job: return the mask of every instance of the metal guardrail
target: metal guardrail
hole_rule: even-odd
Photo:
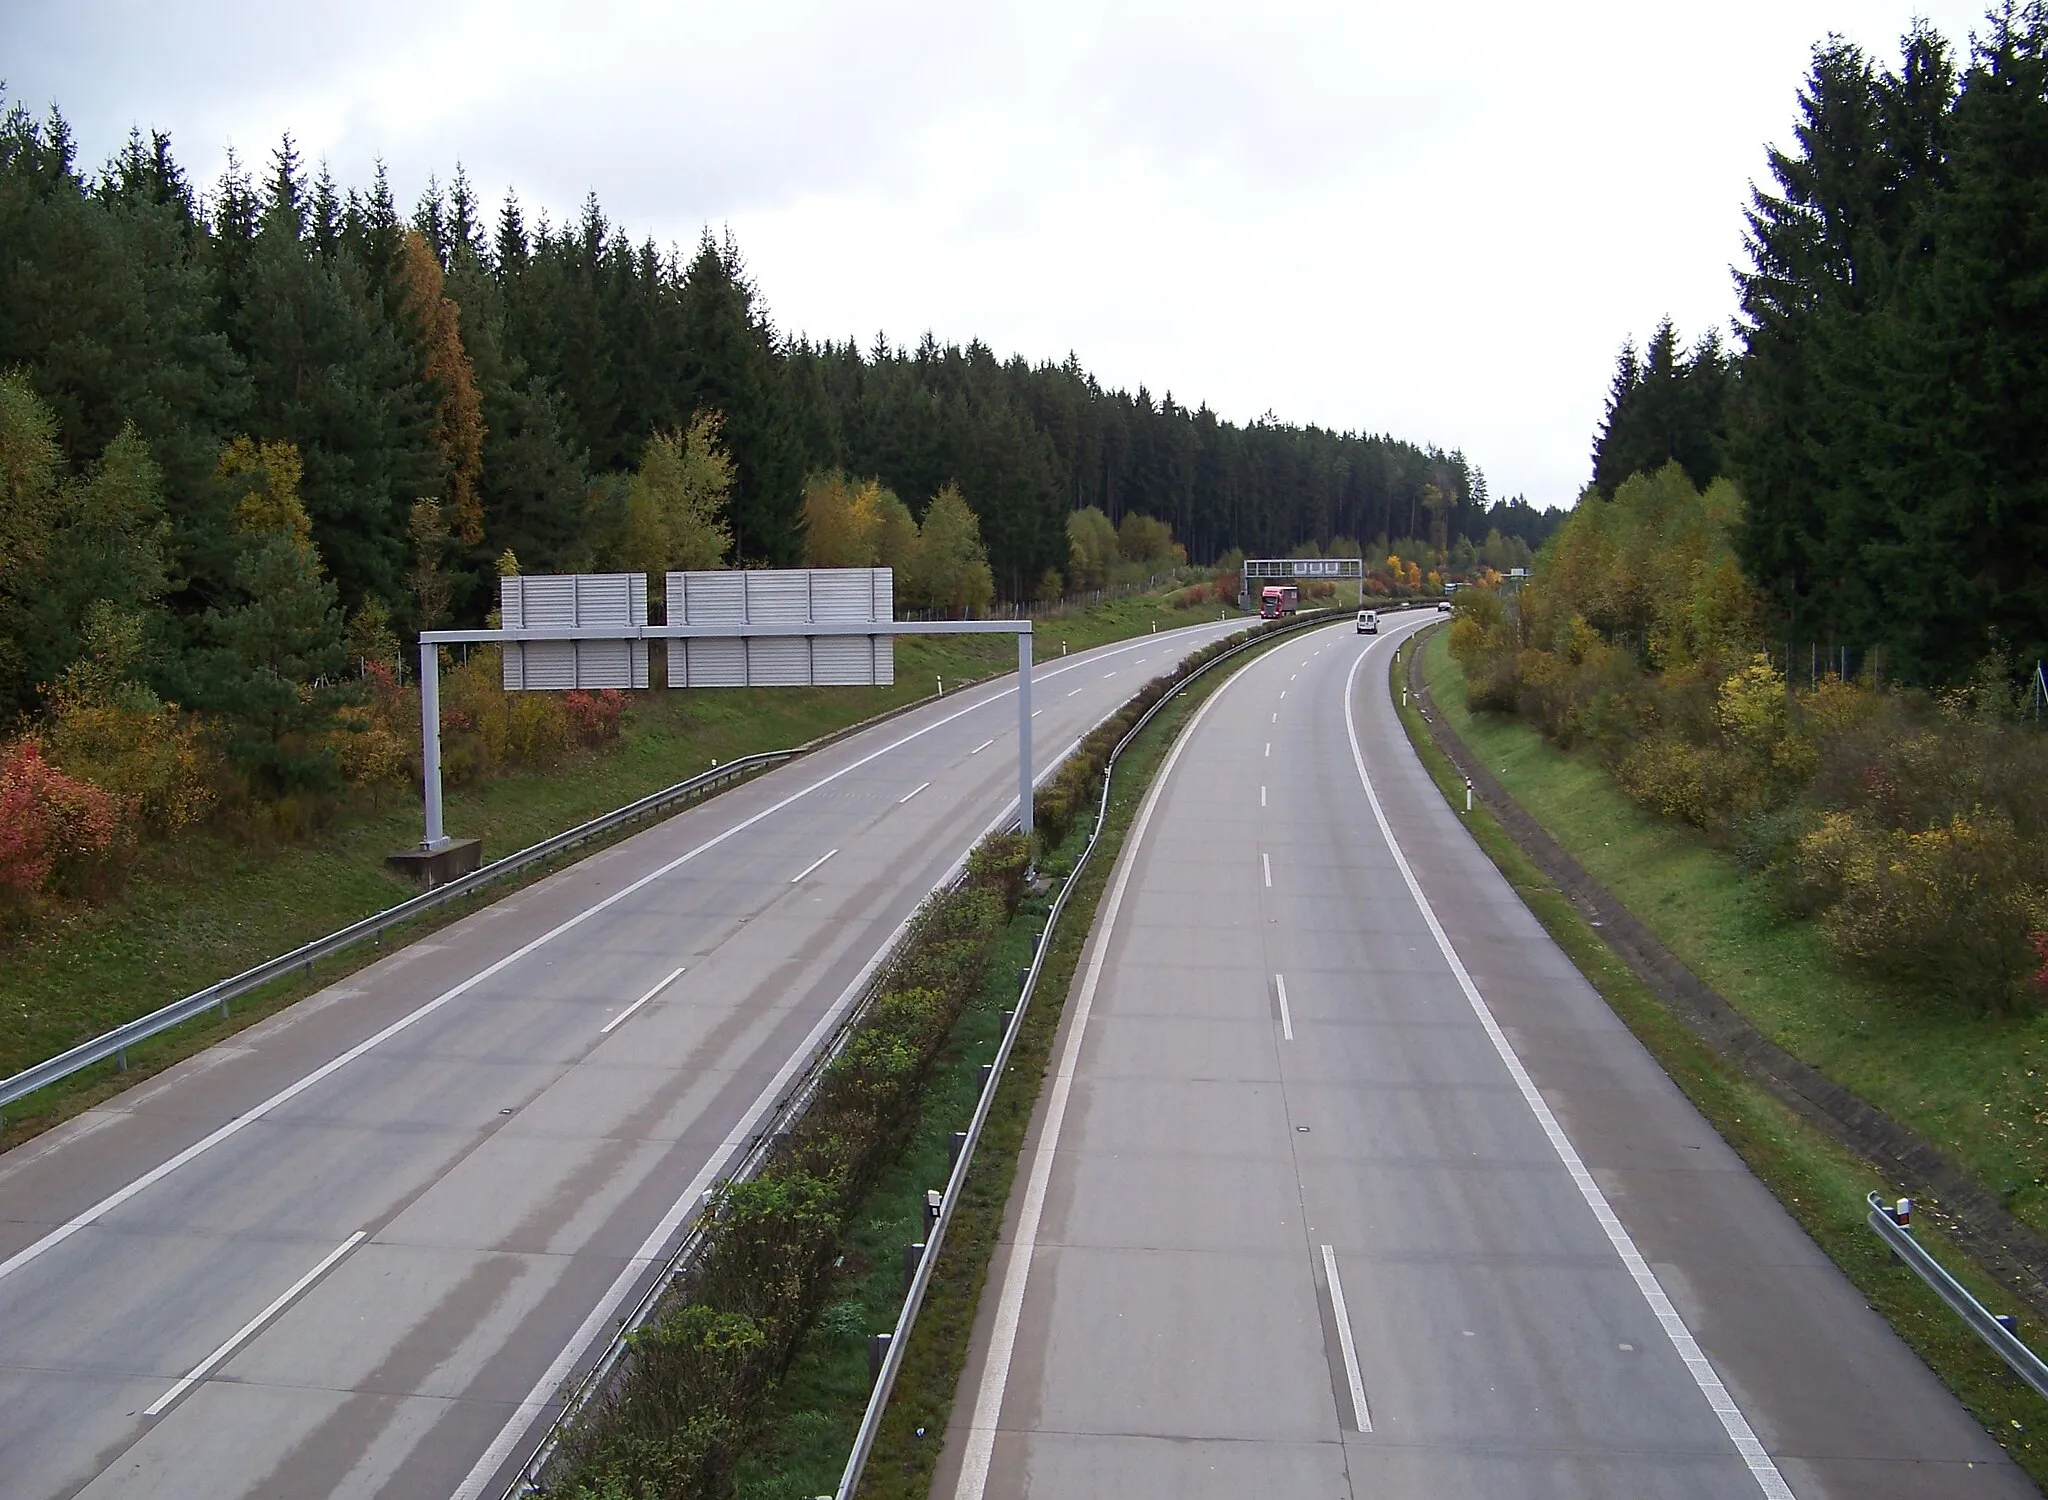
[[[215,1010],[225,1019],[231,1002],[279,979],[310,970],[319,960],[331,957],[441,905],[463,897],[594,838],[730,781],[793,757],[809,746],[743,756],[541,841],[305,945],[207,987],[0,1081],[0,1109],[97,1063],[113,1057],[125,1069],[127,1049],[166,1030]]]
[[[705,1217],[698,1217],[674,1248],[631,1311],[616,1324],[608,1343],[592,1367],[571,1385],[565,1385],[561,1406],[538,1442],[501,1493],[500,1500],[513,1500],[539,1492],[545,1485],[545,1477],[565,1434],[578,1415],[616,1376],[633,1338],[655,1315],[692,1262],[705,1246],[709,1224]],[[847,1008],[834,1032],[821,1043],[807,1064],[758,1125],[745,1153],[721,1182],[744,1182],[760,1172],[776,1139],[803,1111],[817,1090],[817,1082],[868,1013],[870,1007],[889,979],[889,966],[910,925],[907,919],[887,948],[873,959],[872,976],[856,1000]],[[1265,631],[1191,672],[1185,680],[1151,707],[1130,734],[1136,735],[1167,700],[1214,664],[1278,633],[1304,625],[1327,622],[1327,617],[1308,615],[1275,631]],[[1067,901],[1067,891],[1073,887],[1073,877],[1069,875],[1044,929],[1051,933]],[[1044,933],[1040,938],[1024,990],[1026,1001],[1036,981],[1044,949]],[[967,859],[963,858],[960,865],[932,889],[932,896],[967,876]],[[998,1078],[1010,1051],[1010,1035],[1005,1035],[990,1078]],[[1096,829],[1075,868],[1075,876],[1094,847],[1102,829],[1102,814],[1098,811]],[[975,1135],[979,1136],[981,1121],[987,1114],[987,1100],[994,1097],[992,1083],[975,1115]],[[920,1266],[920,1276],[930,1280],[931,1255]],[[879,1405],[870,1403],[870,1413],[876,1421],[882,1415]],[[942,1208],[942,1217],[950,1220],[950,1192],[948,1188],[948,1207]],[[864,1462],[864,1449],[873,1444],[871,1434],[859,1450]],[[1120,754],[1131,736],[1125,736],[1115,753]],[[1018,1009],[1021,1015],[1025,1000],[1019,1000]],[[960,1160],[967,1161],[967,1152],[963,1152]],[[861,1430],[868,1431],[868,1422],[864,1422]]]
[[[700,1212],[628,1314],[618,1321],[603,1352],[589,1370],[573,1382],[564,1382],[558,1411],[520,1468],[500,1493],[502,1500],[539,1493],[564,1436],[587,1405],[611,1385],[635,1335],[652,1320],[681,1277],[703,1251],[712,1221]],[[805,1067],[762,1118],[733,1169],[712,1187],[746,1182],[758,1175],[783,1131],[807,1108],[827,1067],[836,1059],[886,984],[896,951],[911,922],[908,918],[873,964],[869,979],[830,1035],[818,1045]],[[934,894],[965,878],[965,860],[930,893]]]
[[[1214,667],[1294,630],[1326,625],[1351,616],[1348,610],[1314,611],[1256,634],[1210,659],[1171,686],[1112,748],[1106,766],[1095,824],[1073,870],[1066,877],[1033,950],[1031,963],[956,1157],[898,1317],[847,1462],[833,1500],[853,1500],[879,1432],[886,1405],[905,1358],[908,1343],[974,1155],[1026,1015],[1054,935],[1069,898],[1100,841],[1105,825],[1116,761],[1167,704]]]
[[[1885,1203],[1875,1191],[1868,1195],[1868,1222],[1894,1253],[1922,1278],[1951,1309],[2024,1381],[2041,1396],[2048,1399],[2048,1364],[2019,1339],[2009,1318],[1991,1313],[1917,1242],[1910,1231],[1911,1199],[1900,1199],[1896,1208]]]
[[[921,699],[822,735],[800,746],[740,757],[548,838],[362,920],[214,984],[0,1081],[0,1109],[111,1057],[125,1070],[127,1048],[216,1009],[224,1019],[232,1001],[296,972],[310,972],[313,965],[452,900],[456,900],[587,841],[736,778],[826,746],[931,700]],[[990,679],[972,679],[963,688]]]

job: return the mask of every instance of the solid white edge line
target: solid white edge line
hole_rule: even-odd
[[[930,780],[921,783],[898,801],[900,805],[906,803],[931,785]]]
[[[818,869],[840,850],[836,848],[829,851],[793,877],[789,883],[793,884],[798,883]]]
[[[1274,978],[1277,992],[1280,1017],[1282,1025],[1283,1038],[1292,1041],[1294,1036],[1287,993],[1283,974],[1275,973]]]
[[[626,1008],[617,1016],[600,1028],[600,1035],[606,1035],[630,1017],[685,972],[685,967],[679,966]]]
[[[1538,1123],[1676,1351],[1765,1496],[1772,1500],[1795,1500],[1793,1493],[1623,1226],[1522,1063],[1449,940],[1395,836],[1366,769],[1356,727],[1353,700],[1356,678],[1372,648],[1368,647],[1356,659],[1345,682],[1345,720],[1354,763],[1375,820],[1418,909],[1472,1009]]]
[[[1117,875],[1098,920],[1094,946],[1079,992],[1074,997],[1070,1028],[1048,1096],[1043,1134],[1035,1147],[1019,1215],[1018,1229],[1005,1270],[981,1383],[964,1443],[961,1471],[954,1492],[956,1500],[979,1500],[984,1491],[1049,1179],[1087,1025],[1114,924],[1151,816],[1182,752],[1206,716],[1239,677],[1235,672],[1206,700],[1182,732],[1154,780],[1122,849]]]
[[[996,742],[994,738],[986,740],[969,752],[970,755],[977,755],[983,750],[988,748]]]
[[[1354,1425],[1361,1434],[1371,1434],[1373,1429],[1347,1306],[1332,1246],[1325,1244],[1320,1249],[1335,1318],[1342,1356],[1354,1412]]]
[[[27,1265],[165,1177],[262,1118],[342,1068],[573,928],[823,787],[928,734],[995,703],[1018,691],[1014,684],[909,733],[828,774],[727,829],[576,914],[464,980],[264,1100],[57,1227],[0,1264],[0,1281]],[[1090,664],[1084,660],[1076,660],[1034,675],[1034,682]],[[1034,778],[1042,782],[1050,767]]]
[[[143,1417],[155,1418],[228,1357],[328,1270],[367,1237],[367,1231],[358,1231],[332,1251],[238,1330],[153,1403],[142,1412]]]
[[[354,1061],[565,933],[837,779],[1016,690],[1012,687],[912,732],[823,777],[736,824],[568,918],[293,1082],[56,1228],[0,1264],[1,1281],[192,1160],[235,1135]]]

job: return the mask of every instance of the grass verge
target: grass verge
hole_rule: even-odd
[[[937,1264],[860,1491],[865,1500],[906,1500],[929,1491],[1023,1140],[1043,1082],[1073,974],[1131,821],[1163,758],[1189,717],[1230,673],[1219,669],[1169,702],[1120,760],[1100,846],[1080,878],[1047,953],[1033,1005],[1025,1016]],[[854,1226],[844,1278],[763,1415],[763,1438],[740,1472],[741,1500],[803,1500],[834,1491],[868,1398],[867,1335],[892,1328],[904,1295],[901,1246],[921,1238],[924,1192],[947,1181],[949,1136],[970,1119],[979,1086],[979,1068],[993,1058],[1000,1037],[1001,1011],[1015,1004],[1019,976],[1051,902],[1030,897],[999,946],[984,993],[968,1011],[934,1074],[916,1135]],[[1093,822],[1091,810],[1039,866],[1063,881],[1078,860]]]
[[[1690,827],[1655,817],[1629,799],[1597,763],[1551,746],[1532,726],[1515,718],[1469,711],[1460,673],[1440,632],[1421,664],[1447,725],[1590,875],[1616,896],[1709,986],[1730,1000],[1774,1043],[1941,1148],[2022,1222],[2048,1232],[2048,1009],[2010,1017],[1976,1016],[1930,1008],[1838,968],[1829,957],[1819,922],[1791,918],[1768,882],[1748,875]]]
[[[214,829],[148,849],[120,893],[101,907],[76,909],[44,929],[0,946],[0,1076],[7,1076],[217,980],[397,903],[415,889],[383,866],[384,855],[418,840],[418,805],[413,795],[395,790],[350,808],[315,840],[262,847]],[[738,755],[795,745],[927,697],[1014,669],[1015,647],[1008,637],[900,638],[893,687],[636,694],[620,745],[544,773],[524,772],[449,791],[446,817],[451,831],[483,837],[489,856],[513,851]],[[109,1061],[7,1109],[2,1151],[372,961],[381,950],[368,945],[323,964],[315,978],[286,981],[235,1003],[228,1024],[201,1019],[131,1050],[125,1074]],[[1033,636],[1038,660],[1209,618],[1207,610],[1174,611],[1162,592],[1116,600],[1039,622]],[[461,901],[420,919],[399,941],[429,932],[473,908]],[[520,888],[523,880],[505,882],[476,897],[478,905]]]
[[[1466,818],[1467,829],[1553,938],[1693,1102],[1829,1257],[2044,1492],[2048,1492],[2048,1405],[2018,1380],[1905,1265],[1895,1260],[1866,1224],[1866,1193],[1894,1191],[1875,1172],[1806,1123],[1691,1033],[1666,1009],[1480,803]],[[1444,631],[1420,642],[1430,695],[1443,719],[1492,769],[1516,800],[1680,956],[1692,960],[1666,929],[1670,903],[1642,900],[1618,860],[1595,865],[1583,845],[1592,840],[1607,848],[1635,811],[1611,785],[1603,794],[1621,809],[1601,804],[1601,789],[1576,776],[1568,778],[1578,816],[1546,798],[1524,799],[1531,763],[1562,756],[1523,724],[1477,724],[1465,704],[1462,678],[1444,652]],[[1991,1309],[2021,1318],[2020,1334],[2039,1347],[2043,1328],[1923,1219],[1915,1233]],[[1430,739],[1417,705],[1400,706],[1394,695],[1411,742],[1450,806],[1462,807],[1463,780]],[[1695,970],[1735,1006],[1750,1015],[1750,987]],[[1743,942],[1739,919],[1722,912],[1734,929],[1720,939],[1731,953]],[[1764,965],[1768,950],[1750,956],[1748,966]],[[1717,883],[1702,872],[1699,886]],[[1701,847],[1700,859],[1719,858]]]

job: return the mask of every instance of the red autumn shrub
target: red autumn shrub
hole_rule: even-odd
[[[76,894],[94,889],[133,842],[135,810],[102,789],[58,771],[44,760],[38,740],[22,739],[0,750],[0,891],[13,904],[24,907],[45,893]]]
[[[593,691],[572,690],[563,695],[563,706],[569,717],[573,735],[578,743],[592,748],[618,740],[625,701],[623,693],[613,688]]]

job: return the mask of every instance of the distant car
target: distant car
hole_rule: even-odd
[[[1447,598],[1437,601],[1436,608],[1438,612],[1451,612],[1453,608],[1452,601]]]
[[[1377,612],[1369,609],[1360,611],[1357,617],[1356,632],[1363,634],[1379,634],[1379,624]]]

